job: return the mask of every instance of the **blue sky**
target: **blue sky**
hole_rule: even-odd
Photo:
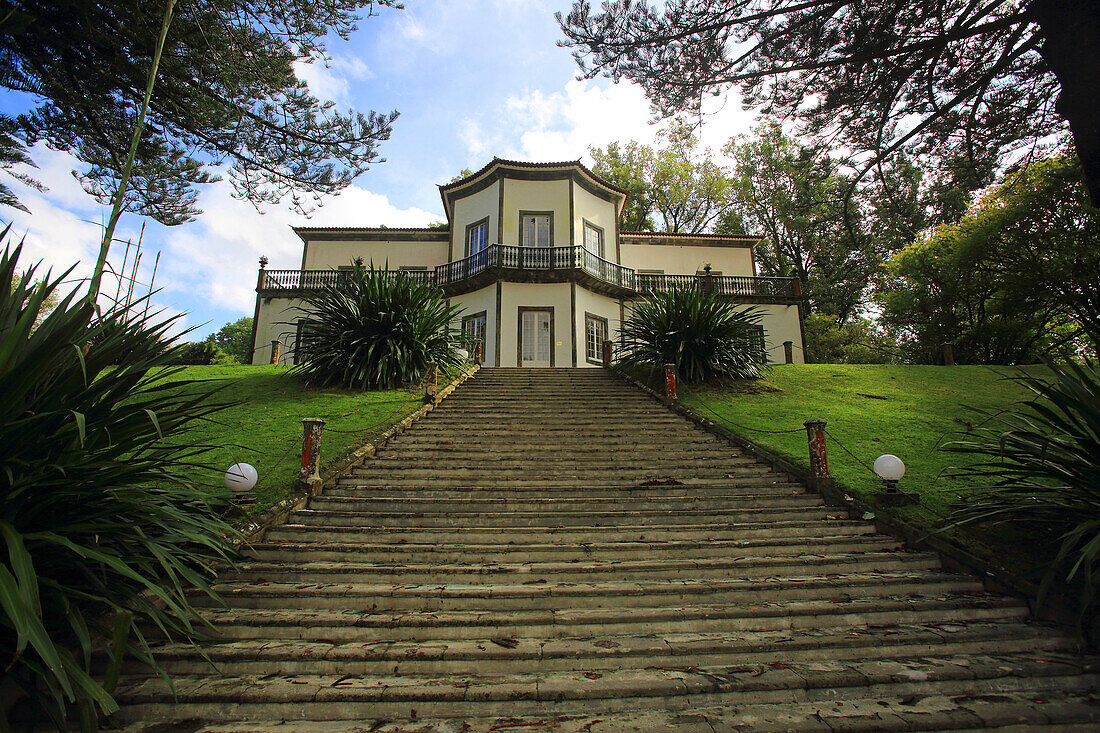
[[[204,213],[194,222],[169,229],[147,220],[138,282],[147,284],[157,250],[161,253],[154,304],[169,313],[181,313],[195,340],[253,311],[258,256],[268,255],[272,268],[294,268],[300,262],[301,244],[289,226],[422,226],[444,219],[436,184],[446,183],[463,168],[478,169],[494,156],[535,161],[587,158],[587,147],[630,138],[652,143],[657,131],[642,92],[632,84],[576,80],[576,67],[568,50],[555,46],[561,35],[552,13],[568,10],[568,0],[406,0],[407,9],[364,18],[348,43],[336,38],[329,46],[330,64],[299,65],[297,71],[319,97],[334,100],[341,108],[400,112],[391,140],[380,148],[386,162],[373,167],[337,197],[331,197],[307,219],[276,205],[258,213],[249,203],[234,200],[226,183],[205,186],[199,197]],[[78,261],[77,276],[89,273],[98,248],[100,225],[109,213],[83,192],[71,173],[79,164],[67,154],[38,147],[31,153],[41,168],[33,174],[50,189],[43,194],[9,181],[31,214],[0,206],[0,215],[25,241],[24,264],[41,258],[46,265],[64,269]],[[701,134],[703,143],[717,149],[733,134],[747,132],[753,120],[734,96],[712,100]],[[137,240],[143,219],[126,215],[115,236]],[[0,99],[0,108],[12,110],[26,101],[10,95]],[[110,260],[120,265],[125,246],[115,244]],[[103,289],[114,293],[112,280]]]

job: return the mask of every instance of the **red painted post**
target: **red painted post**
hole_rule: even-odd
[[[783,344],[785,356],[785,363],[789,364],[793,363],[793,341],[784,341]]]
[[[323,484],[318,472],[321,436],[326,420],[318,418],[305,418],[302,420],[303,426],[303,447],[301,457],[301,467],[295,482],[295,487],[309,489],[312,494],[317,494]]]
[[[278,340],[271,340],[271,364],[278,364],[280,359],[281,346],[281,342]]]
[[[483,346],[483,342],[481,340],[477,340],[474,345],[473,360],[476,365],[482,365],[483,354],[482,350]]]
[[[612,364],[613,348],[612,340],[606,340],[603,342],[602,357],[602,363],[605,368],[610,368]]]
[[[822,419],[811,419],[804,422],[807,433],[812,480],[815,489],[819,489],[822,484],[831,480],[828,463],[825,432],[826,420]]]
[[[437,400],[437,389],[438,385],[437,368],[435,364],[428,365],[428,372],[424,400],[425,404],[435,404]]]
[[[676,367],[672,364],[665,364],[665,394],[666,402],[670,403],[677,402],[677,384]]]

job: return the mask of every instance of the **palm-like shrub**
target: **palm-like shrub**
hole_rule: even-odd
[[[718,377],[741,378],[759,378],[764,366],[759,324],[760,314],[758,309],[743,309],[721,295],[692,288],[673,288],[636,303],[621,329],[624,349],[623,364],[630,366],[659,366],[665,364],[676,364],[679,379],[691,383]]]
[[[93,727],[97,712],[107,714],[117,708],[109,693],[114,681],[90,676],[93,649],[103,646],[117,662],[125,650],[151,662],[142,628],[158,627],[174,638],[193,639],[201,627],[185,590],[192,585],[206,590],[212,562],[231,559],[224,537],[232,531],[219,517],[219,500],[193,482],[205,448],[173,438],[221,407],[204,395],[181,392],[160,367],[174,349],[133,346],[161,342],[173,319],[151,322],[143,317],[127,323],[115,313],[98,319],[92,306],[69,295],[35,327],[42,303],[54,293],[63,277],[35,284],[32,278],[14,279],[19,250],[0,254],[0,542],[0,641],[7,682],[17,685],[58,723],[74,701],[86,728]]]
[[[1095,364],[1048,364],[1053,380],[1026,375],[1013,378],[1031,392],[1033,397],[1002,413],[982,413],[987,419],[963,438],[944,445],[942,449],[978,458],[975,463],[950,470],[952,475],[971,479],[976,487],[954,507],[948,518],[949,527],[972,525],[1009,525],[1048,537],[1059,549],[1044,578],[1043,591],[1056,579],[1079,583],[1083,590],[1080,611],[1085,614],[1092,602],[1100,575],[1100,375]]]
[[[303,376],[308,383],[319,386],[339,385],[348,388],[389,388],[414,382],[423,376],[429,364],[434,363],[442,367],[458,366],[461,362],[456,353],[462,334],[451,326],[461,309],[447,304],[441,291],[428,285],[421,284],[404,275],[357,264],[353,271],[304,299],[304,305],[299,309],[306,321],[300,336],[295,372]]]

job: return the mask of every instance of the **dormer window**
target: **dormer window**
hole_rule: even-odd
[[[487,237],[489,220],[486,218],[467,227],[466,248],[466,256],[470,256],[485,250],[488,245]]]
[[[528,247],[551,247],[552,214],[546,213],[521,212],[521,246]]]

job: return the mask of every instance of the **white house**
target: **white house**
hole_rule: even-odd
[[[474,174],[439,188],[449,224],[439,228],[369,228],[295,227],[304,245],[299,269],[269,270],[261,259],[254,323],[253,363],[294,363],[302,294],[337,277],[358,259],[405,273],[441,289],[451,302],[463,308],[462,327],[483,344],[484,363],[489,366],[599,366],[603,340],[616,340],[619,326],[636,300],[674,285],[712,288],[740,303],[762,309],[762,347],[770,362],[803,362],[802,297],[796,279],[757,277],[753,249],[760,238],[716,235],[621,232],[618,224],[628,194],[596,176],[579,162],[528,163],[496,159]]]

